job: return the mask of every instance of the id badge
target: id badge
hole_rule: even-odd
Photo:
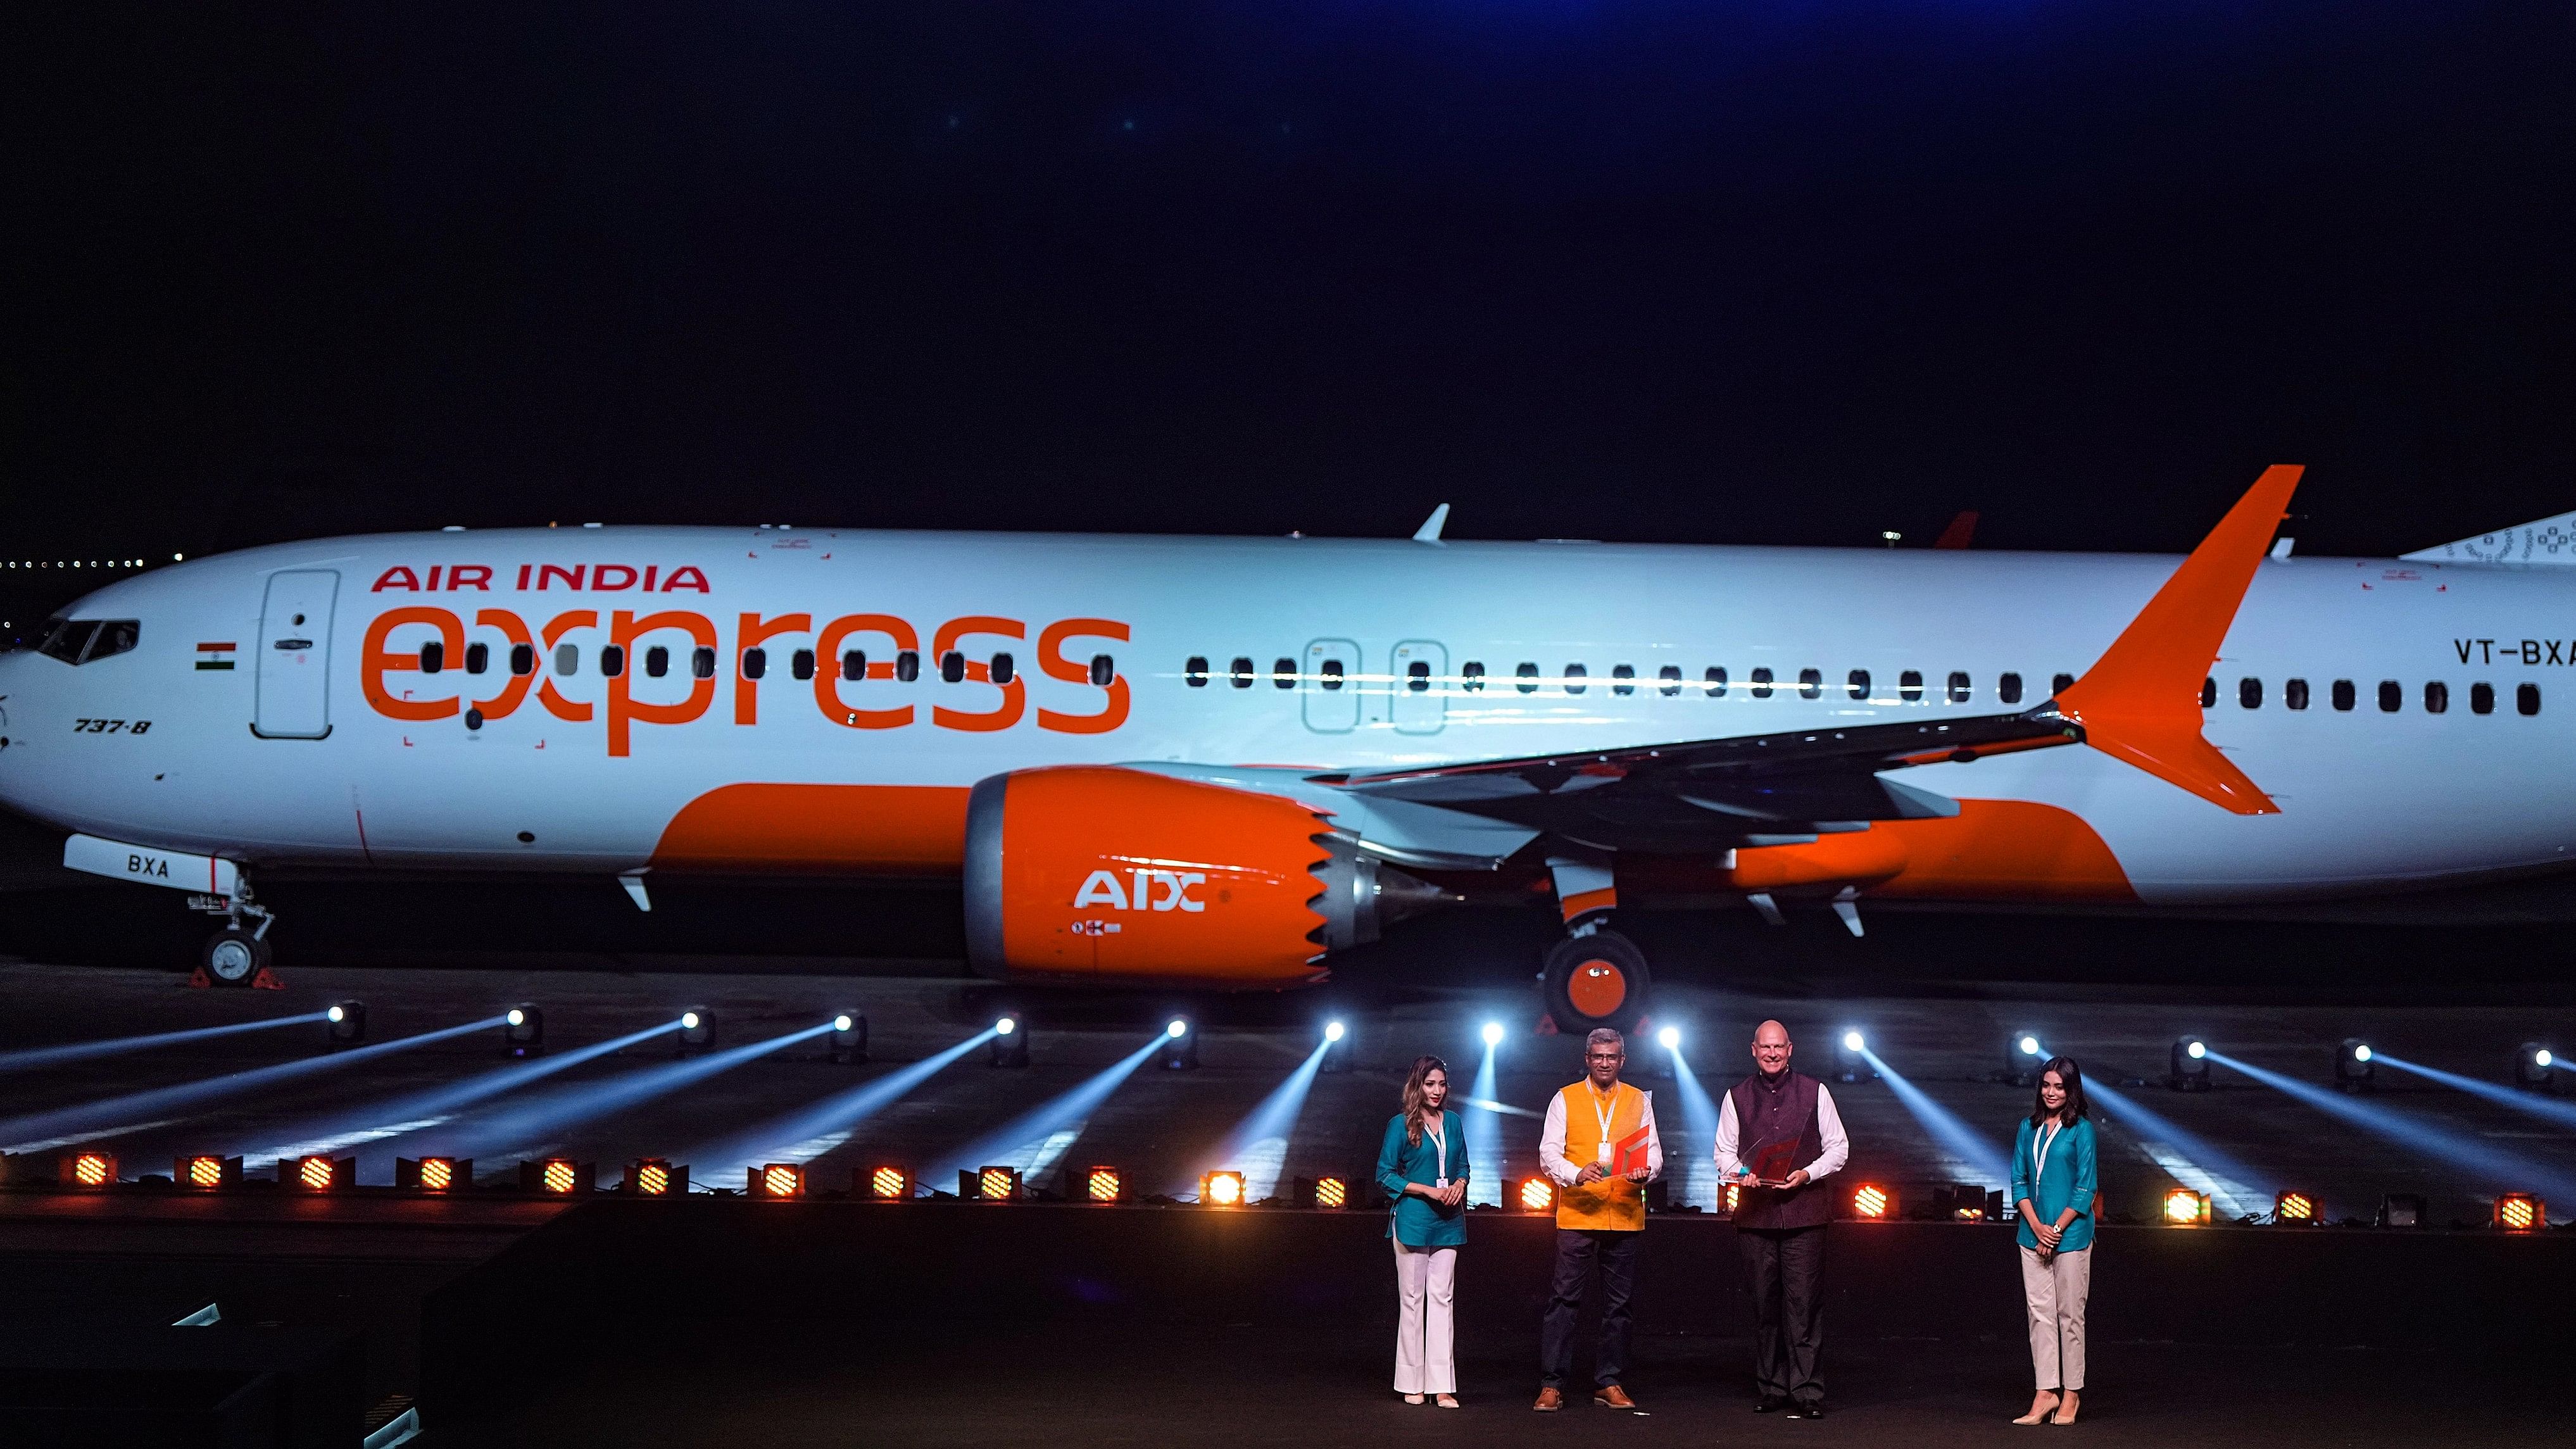
[[[1448,1179],[1444,1177],[1440,1177],[1435,1180],[1435,1189],[1445,1191],[1450,1184]]]
[[[1605,1140],[1598,1145],[1596,1163],[1606,1169],[1611,1163],[1613,1159],[1613,1144]]]

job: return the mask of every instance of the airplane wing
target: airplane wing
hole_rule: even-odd
[[[2303,469],[2270,467],[2176,571],[2088,672],[2053,700],[2018,713],[1801,731],[1379,772],[1313,775],[1312,780],[1366,798],[1401,800],[1496,819],[1610,850],[1699,851],[1737,845],[1785,844],[1814,835],[1866,829],[1869,821],[1940,817],[1958,813],[1955,801],[1884,777],[1907,767],[2073,743],[2089,744],[2236,814],[2278,813],[2263,791],[2201,736],[2200,690]]]

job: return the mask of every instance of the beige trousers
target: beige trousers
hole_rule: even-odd
[[[1394,1389],[1403,1393],[1455,1393],[1457,1387],[1454,1356],[1454,1302],[1455,1248],[1413,1248],[1394,1242],[1400,1304]]]
[[[2085,1318],[2089,1288],[2090,1250],[2061,1252],[2045,1262],[2037,1251],[2023,1247],[2019,1253],[2028,1314],[2030,1341],[2037,1386],[2042,1391],[2082,1391],[2086,1379]]]

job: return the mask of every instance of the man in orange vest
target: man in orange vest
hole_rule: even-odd
[[[1618,1080],[1626,1058],[1621,1033],[1603,1027],[1588,1034],[1585,1052],[1587,1075],[1552,1098],[1544,1124],[1540,1153],[1541,1168],[1558,1185],[1557,1232],[1551,1295],[1542,1330],[1542,1386],[1533,1408],[1551,1412],[1563,1408],[1565,1378],[1572,1371],[1574,1330],[1592,1270],[1598,1265],[1605,1297],[1595,1352],[1593,1400],[1601,1406],[1634,1411],[1638,1406],[1621,1385],[1630,1331],[1630,1302],[1645,1214],[1643,1186],[1661,1173],[1662,1156],[1650,1094]]]

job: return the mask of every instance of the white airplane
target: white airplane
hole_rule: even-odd
[[[900,533],[776,527],[446,531],[277,545],[167,568],[93,592],[0,666],[0,802],[68,831],[67,866],[188,891],[225,922],[203,953],[212,977],[241,983],[266,965],[270,919],[251,881],[314,866],[418,876],[472,869],[615,877],[649,910],[648,878],[704,874],[962,877],[972,964],[995,978],[1276,989],[1322,981],[1331,953],[1374,939],[1391,920],[1468,896],[1553,891],[1568,932],[1546,958],[1547,1001],[1561,1026],[1634,1021],[1647,1004],[1650,964],[1612,924],[1623,891],[1835,910],[1855,933],[1863,900],[2167,904],[2267,901],[2427,886],[2563,865],[2576,831],[2576,696],[2555,683],[2575,660],[2576,532],[2568,517],[2396,559],[2296,558],[2274,535],[2301,470],[2270,468],[2190,557],[1443,541],[1438,513],[1412,541]]]

